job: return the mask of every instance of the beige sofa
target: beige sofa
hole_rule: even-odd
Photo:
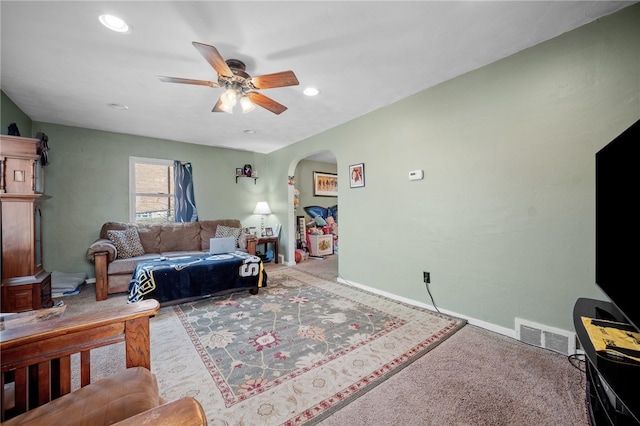
[[[109,294],[127,292],[133,272],[138,262],[166,257],[174,257],[190,255],[199,255],[209,250],[210,239],[215,237],[237,235],[238,250],[255,254],[257,240],[255,236],[241,232],[241,222],[235,219],[223,219],[181,223],[169,223],[157,225],[144,225],[120,222],[108,222],[102,225],[98,239],[87,249],[86,258],[95,264],[96,290],[96,301],[105,300]]]

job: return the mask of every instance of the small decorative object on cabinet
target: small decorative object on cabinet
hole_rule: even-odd
[[[0,174],[0,197],[2,224],[2,241],[1,310],[5,312],[18,312],[52,306],[51,291],[51,274],[45,271],[43,265],[42,224],[42,204],[48,197],[42,194],[44,190],[44,171],[41,166],[37,152],[38,139],[0,135],[0,161],[2,170]]]
[[[640,400],[638,396],[638,384],[640,380],[640,362],[625,361],[626,356],[621,357],[615,356],[615,352],[609,355],[610,350],[598,351],[591,338],[586,325],[594,320],[598,326],[605,324],[624,329],[631,327],[620,312],[612,303],[580,297],[575,304],[573,314],[573,320],[578,340],[584,350],[586,358],[586,397],[591,426],[610,425],[640,425]],[[636,335],[639,330],[635,329]]]
[[[310,255],[316,257],[320,257],[333,254],[333,235],[327,234],[321,235],[309,235],[309,247]]]

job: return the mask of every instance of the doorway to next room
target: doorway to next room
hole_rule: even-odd
[[[293,234],[290,243],[293,248],[292,259],[297,264],[304,262],[321,262],[339,254],[338,183],[337,158],[331,151],[323,151],[308,156],[298,161],[289,183],[293,188],[293,210],[291,217]]]

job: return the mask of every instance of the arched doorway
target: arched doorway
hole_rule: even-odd
[[[337,160],[335,154],[329,150],[324,150],[308,154],[295,159],[290,163],[288,174],[290,178],[290,183],[288,186],[288,219],[287,264],[290,266],[295,265],[295,250],[297,247],[297,216],[305,216],[304,208],[308,205],[316,205],[324,207],[334,206],[338,204],[338,197],[324,196],[318,196],[313,194],[313,172],[319,172],[337,175]],[[297,189],[299,192],[299,204],[294,208]]]

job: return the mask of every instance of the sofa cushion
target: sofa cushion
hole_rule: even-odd
[[[109,275],[114,274],[126,274],[131,275],[135,268],[138,263],[145,260],[154,260],[160,257],[160,253],[148,253],[143,255],[129,258],[125,259],[117,259],[114,261],[109,263],[107,267],[107,272]]]
[[[136,226],[133,224],[122,222],[118,222],[110,221],[112,222],[107,222],[103,224],[100,231],[99,238],[108,239],[107,232],[109,230],[125,230]]]
[[[123,370],[34,409],[1,423],[6,426],[23,425],[40,425],[44,426],[57,425],[101,425],[113,424],[160,405],[163,401],[159,394],[156,378],[150,371],[142,367],[136,367]]]
[[[240,228],[235,228],[223,225],[218,225],[214,239],[215,238],[234,238],[237,247],[240,245],[238,240],[240,236],[242,229]]]
[[[141,243],[146,253],[160,253],[162,250],[160,239],[160,237],[162,230],[163,225],[142,225],[138,227],[138,231]]]
[[[210,220],[200,221],[201,231],[200,238],[201,236],[201,246],[203,251],[208,251],[210,247],[210,239],[215,237],[217,227],[221,225],[236,228],[241,228],[242,226],[240,221],[236,219],[220,219],[218,220]]]
[[[198,257],[203,256],[208,254],[208,252],[204,251],[177,251],[175,252],[163,252],[162,255],[163,256],[167,257],[169,261],[173,258],[186,257]]]
[[[160,237],[160,252],[187,251],[195,251],[202,250],[201,246],[200,231],[200,224],[197,222],[189,222],[185,223],[173,223],[162,226]]]
[[[137,229],[133,228],[130,228],[122,231],[112,230],[107,231],[107,236],[113,243],[117,250],[117,258],[124,259],[142,255],[145,253],[140,241]]]

